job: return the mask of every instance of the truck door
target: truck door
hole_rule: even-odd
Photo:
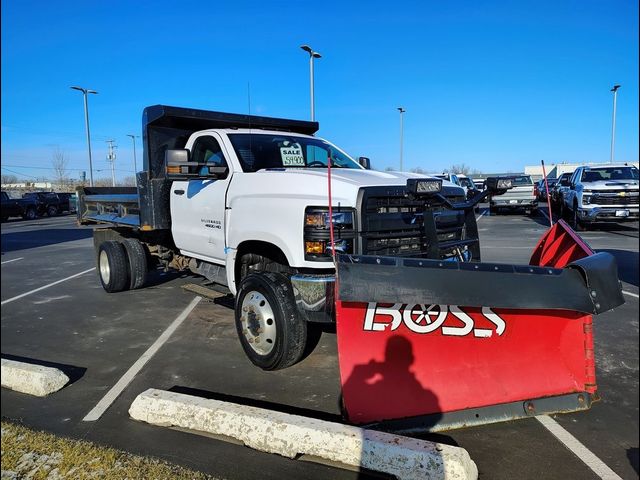
[[[223,263],[225,256],[225,215],[226,193],[231,176],[230,171],[225,178],[194,179],[186,181],[174,181],[171,188],[170,203],[172,222],[171,230],[175,244],[184,254],[216,263]],[[204,162],[217,166],[224,166],[228,167],[229,163],[221,147],[221,142],[210,133],[197,138],[191,149],[191,161]]]

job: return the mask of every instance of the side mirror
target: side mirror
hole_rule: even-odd
[[[210,164],[190,161],[190,152],[186,149],[174,149],[165,151],[165,161],[166,175],[168,179],[179,180],[184,180],[194,178],[210,178],[221,179],[226,177],[228,173],[228,167],[224,166],[218,166]]]
[[[358,159],[358,163],[363,167],[368,170],[372,169],[371,168],[371,163],[370,158],[366,157],[359,157]]]

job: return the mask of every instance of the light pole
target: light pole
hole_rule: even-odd
[[[397,107],[398,112],[399,110],[400,116],[400,171],[403,171],[403,114],[406,110],[402,107]]]
[[[98,92],[96,91],[76,86],[72,86],[69,88],[83,92],[84,102],[85,122],[88,150],[89,161],[90,179],[90,186],[94,187],[93,186],[93,179],[92,156],[91,151],[90,132],[89,121],[88,102],[87,98],[89,94],[98,94]]]
[[[616,118],[617,94],[617,92],[621,85],[614,85],[610,91],[613,92],[613,103],[612,126],[612,135],[611,140],[610,159],[610,163],[613,163],[614,159],[615,145],[615,140]]]
[[[322,57],[320,53],[313,51],[311,47],[307,45],[302,45],[300,48],[309,53],[310,61],[310,101],[311,121],[315,121],[314,91],[314,59]]]
[[[135,136],[134,134],[127,134],[127,136],[131,138],[133,143],[133,149],[134,169],[134,176],[137,175],[137,169],[136,150],[136,143],[135,138],[139,138],[139,136]]]

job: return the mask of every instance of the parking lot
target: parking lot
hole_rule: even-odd
[[[263,453],[224,440],[135,422],[127,414],[134,397],[148,388],[167,389],[340,422],[339,395],[340,391],[335,334],[324,334],[318,349],[300,364],[282,371],[264,372],[249,364],[238,342],[228,299],[194,301],[195,296],[180,286],[201,281],[189,274],[154,273],[148,288],[107,295],[96,277],[91,228],[77,228],[74,215],[12,222],[2,224],[2,357],[57,365],[69,375],[73,383],[47,398],[37,398],[2,389],[2,416],[28,426],[160,458],[224,478],[236,479],[263,478],[364,478],[362,473],[300,459],[294,460]],[[594,319],[597,375],[601,400],[588,412],[555,416],[555,420],[610,469],[623,478],[638,478],[638,223],[626,223],[580,233],[596,251],[608,251],[616,257],[627,304]],[[586,466],[584,453],[560,442],[539,420],[531,419],[423,436],[466,448],[478,466],[481,478],[611,478]],[[489,216],[483,207],[478,222],[484,261],[526,264],[533,248],[549,224],[544,212],[533,218],[522,215]],[[169,326],[177,327],[170,335],[160,336]]]

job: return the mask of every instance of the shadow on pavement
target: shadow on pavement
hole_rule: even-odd
[[[2,359],[9,360],[47,367],[56,368],[63,372],[69,379],[69,381],[64,388],[66,388],[83,377],[87,369],[83,367],[79,367],[71,365],[50,362],[32,358],[2,353]]]
[[[71,228],[46,229],[35,231],[12,232],[2,233],[1,238],[2,252],[10,252],[58,244],[82,239],[91,238],[93,233],[92,229],[82,229],[75,227]]]
[[[628,458],[631,465],[634,469],[636,473],[636,474],[640,474],[639,457],[639,449],[637,448],[631,448],[627,449],[627,458]]]
[[[626,283],[636,286],[640,286],[638,264],[639,266],[639,252],[637,251],[622,250],[616,249],[598,249],[597,252],[606,252],[614,256],[616,260],[618,268],[618,275],[619,279]]]
[[[182,386],[173,386],[169,391],[193,396],[238,404],[252,407],[265,409],[290,414],[303,416],[320,420],[339,423],[343,423],[343,419],[338,415],[333,414],[326,412],[267,401],[235,396],[226,394]]]

